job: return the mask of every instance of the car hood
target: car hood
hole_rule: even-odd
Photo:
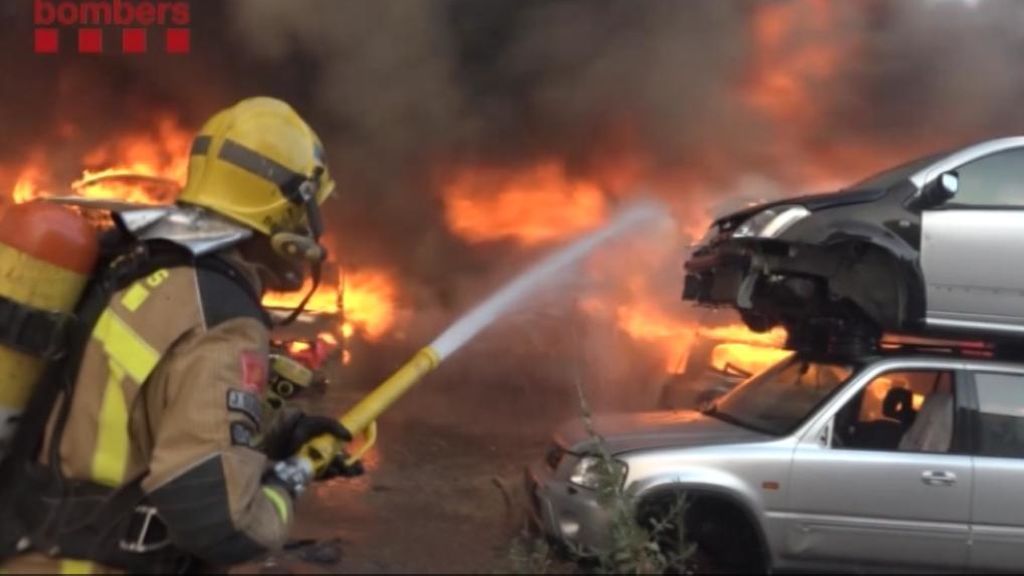
[[[804,195],[756,205],[721,217],[716,220],[716,224],[730,223],[736,225],[764,209],[782,205],[802,205],[812,212],[828,208],[871,202],[878,200],[887,194],[886,189],[868,189],[866,190],[844,190],[836,192]]]
[[[665,447],[682,447],[745,443],[771,440],[772,437],[727,423],[694,411],[658,411],[638,413],[598,415],[592,418],[593,428],[604,440],[609,452],[614,453]],[[576,419],[563,424],[555,434],[556,441],[574,453],[590,452],[595,446],[595,441],[588,432],[582,419]]]

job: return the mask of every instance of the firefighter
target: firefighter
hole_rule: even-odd
[[[204,125],[192,144],[187,182],[174,206],[115,212],[116,232],[104,244],[104,256],[76,313],[79,326],[59,367],[51,367],[34,392],[6,462],[0,516],[0,572],[183,572],[226,568],[282,547],[293,521],[295,501],[312,480],[353,472],[340,455],[320,478],[291,458],[307,439],[326,433],[350,441],[349,433],[335,420],[288,410],[288,417],[269,422],[264,402],[268,376],[269,317],[259,304],[263,290],[298,289],[306,267],[316,276],[325,251],[319,246],[320,206],[335,186],[326,168],[321,141],[287,103],[263,97],[244,100],[214,116]]]

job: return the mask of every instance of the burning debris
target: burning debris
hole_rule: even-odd
[[[284,345],[295,355],[306,360],[308,364],[319,367],[333,354],[340,354],[339,358],[344,365],[351,361],[351,352],[347,342],[356,337],[372,342],[383,338],[392,330],[399,315],[397,307],[398,295],[393,277],[387,272],[376,270],[360,270],[347,272],[343,270],[338,273],[335,279],[322,282],[307,303],[299,323],[311,325],[311,329],[317,331],[314,339],[303,338],[296,334]],[[299,291],[284,293],[270,292],[264,295],[263,302],[269,309],[287,312],[296,308],[312,286],[308,280]]]

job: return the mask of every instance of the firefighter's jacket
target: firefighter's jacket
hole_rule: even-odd
[[[285,489],[262,482],[269,461],[255,448],[263,426],[261,394],[267,382],[269,334],[258,301],[229,278],[201,268],[180,267],[158,270],[116,294],[94,328],[79,371],[59,452],[64,476],[116,487],[141,477],[141,488],[163,523],[172,545],[208,563],[221,566],[247,561],[265,551],[279,548],[286,538],[292,518],[292,501]],[[3,570],[13,572],[37,569],[45,572],[104,571],[86,559],[48,557],[36,552],[17,557]],[[232,260],[248,283],[259,286],[254,269],[234,256]],[[52,416],[42,456],[54,440],[54,420]]]

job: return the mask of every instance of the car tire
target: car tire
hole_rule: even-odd
[[[766,572],[763,551],[758,533],[743,511],[727,500],[713,496],[697,496],[688,498],[677,521],[670,523],[658,537],[658,546],[669,557],[676,557],[667,570],[667,574],[757,574]],[[663,494],[643,503],[640,518],[643,525],[649,525],[651,518],[662,517],[667,512],[679,509],[679,494]],[[681,523],[684,529],[680,538],[678,527]],[[689,554],[685,554],[683,548],[689,549]]]
[[[685,535],[695,546],[694,552],[687,560],[686,572],[702,574],[748,574],[765,573],[761,546],[755,529],[741,511],[733,505],[723,500],[711,498],[697,500],[689,507],[684,515]]]

